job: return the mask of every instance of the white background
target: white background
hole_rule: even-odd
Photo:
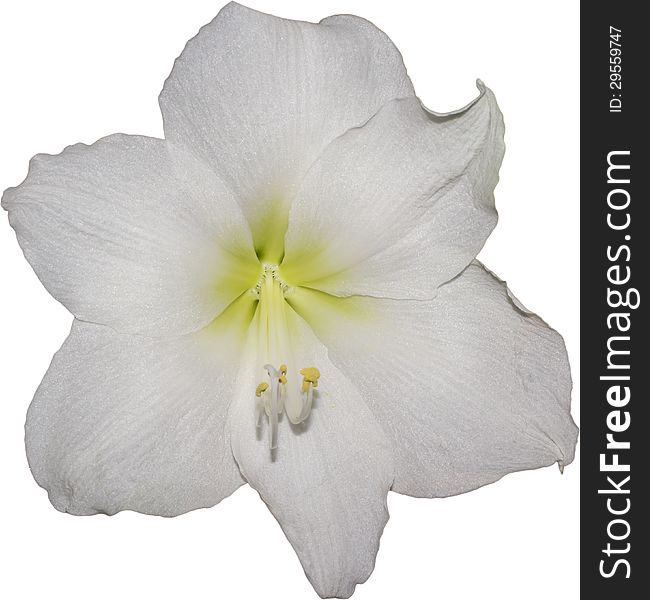
[[[249,0],[249,6],[282,16],[316,21],[332,13],[358,13],[387,32],[402,52],[419,96],[438,112],[458,108],[476,95],[474,81],[479,76],[494,90],[506,119],[506,154],[496,195],[501,221],[479,257],[508,283],[521,301],[565,335],[574,374],[574,417],[578,420],[579,369],[578,308],[578,2],[550,0],[541,6],[518,2],[298,1]],[[72,317],[43,288],[25,261],[4,216],[0,224],[1,268],[1,415],[0,422],[2,575],[0,596],[13,599],[152,598],[306,599],[316,598],[289,543],[255,492],[246,486],[214,508],[167,520],[130,513],[82,518],[57,513],[31,477],[24,454],[23,427],[26,408],[52,356],[67,334]],[[163,136],[157,96],[174,59],[199,27],[213,18],[222,4],[218,1],[38,1],[2,3],[0,18],[0,190],[17,184],[25,177],[29,157],[38,152],[59,153],[65,145],[93,140],[115,131]],[[424,500],[389,494],[390,520],[384,533],[375,572],[353,598],[538,599],[578,598],[578,461],[560,475],[556,467],[517,474],[467,495],[443,500]]]

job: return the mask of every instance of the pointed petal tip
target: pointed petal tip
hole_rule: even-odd
[[[354,580],[340,581],[335,583],[330,580],[320,581],[316,581],[308,576],[309,581],[319,597],[325,600],[333,598],[338,599],[346,599],[351,597],[355,592],[358,585],[362,585],[367,581],[374,570],[374,559],[372,567],[364,576]]]
[[[275,16],[260,10],[253,8],[241,3],[231,0],[220,9],[213,21],[228,14],[229,12],[234,11],[238,11],[242,13],[248,13],[251,15]]]
[[[12,196],[15,194],[16,187],[9,187],[4,190],[0,199],[0,205],[5,211],[9,211]]]
[[[503,126],[503,119],[494,94],[490,88],[479,78],[477,78],[475,84],[479,93],[466,104],[460,108],[445,112],[441,112],[428,108],[420,99],[420,104],[425,111],[436,119],[446,119],[455,117],[466,113],[473,108],[484,98],[489,102],[490,112],[498,116],[501,129]]]
[[[476,78],[475,83],[476,87],[479,92],[479,94],[474,101],[475,102],[484,96],[488,94],[495,103],[496,101],[494,94],[492,90],[481,78]]]
[[[333,591],[328,588],[322,588],[311,582],[314,589],[320,598],[324,600],[331,599],[346,599],[351,597],[355,591],[356,587],[356,584],[351,585],[350,587],[340,591]]]

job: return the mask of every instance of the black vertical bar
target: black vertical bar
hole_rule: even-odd
[[[650,597],[647,579],[649,543],[646,514],[649,510],[650,419],[649,414],[650,395],[645,388],[645,376],[650,369],[650,352],[647,322],[650,224],[646,216],[649,197],[646,180],[650,175],[649,107],[650,33],[641,12],[641,2],[581,2],[581,427],[581,597],[633,599]]]

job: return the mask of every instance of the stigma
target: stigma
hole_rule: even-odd
[[[258,357],[261,380],[254,388],[255,423],[258,428],[262,427],[265,416],[268,423],[268,441],[270,450],[275,450],[278,445],[278,428],[281,417],[284,413],[293,425],[303,423],[309,416],[314,402],[314,390],[318,385],[320,371],[314,366],[297,366],[290,332],[288,311],[292,310],[284,299],[291,289],[282,279],[277,265],[265,264],[258,282],[251,292],[259,298],[253,323],[256,328]]]

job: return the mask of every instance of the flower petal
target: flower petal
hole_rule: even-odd
[[[348,132],[333,142],[310,170],[292,206],[283,271],[289,279],[338,295],[366,294],[381,297],[428,299],[433,296],[437,287],[455,276],[475,257],[496,223],[493,194],[503,154],[503,121],[492,92],[479,82],[480,96],[465,109],[445,115],[430,113],[415,98],[393,101],[362,127]]]
[[[372,572],[381,534],[388,517],[386,498],[393,476],[392,458],[389,444],[355,388],[327,358],[327,351],[303,322],[290,310],[293,348],[296,359],[306,366],[316,366],[321,374],[311,414],[303,424],[293,427],[284,416],[279,425],[278,448],[271,454],[264,431],[256,431],[252,393],[235,401],[231,413],[233,452],[244,477],[258,492],[278,521],[295,550],[311,583],[321,597],[350,597],[356,584],[366,580]],[[250,382],[253,376],[245,370],[242,381]],[[292,377],[288,372],[289,384],[300,385]]]
[[[26,426],[26,444],[29,463],[36,481],[48,491],[51,502],[60,511],[83,515],[131,510],[156,515],[173,516],[195,509],[214,505],[244,483],[232,456],[225,424],[236,364],[236,320],[226,331],[218,322],[207,331],[171,339],[158,339],[116,333],[108,327],[75,321],[69,337],[54,358],[29,410]]]
[[[230,3],[186,45],[163,88],[160,99],[166,138],[192,149],[228,183],[236,193],[257,239],[263,236],[266,223],[279,219],[286,228],[286,209],[304,173],[328,142],[348,129],[363,123],[390,99],[413,95],[413,90],[399,53],[385,34],[363,19],[351,16],[332,16],[317,24],[287,20],[258,12],[235,3]]]
[[[291,305],[314,326],[315,332],[326,345],[333,363],[354,381],[396,450],[396,475],[393,490],[415,496],[438,497],[462,493],[495,481],[511,472],[559,463],[561,467],[573,461],[577,429],[570,415],[571,378],[563,338],[537,317],[526,311],[509,294],[505,285],[477,262],[473,263],[454,280],[442,286],[434,301],[389,300],[363,297],[336,298],[311,290],[301,290],[291,297]]]
[[[28,176],[22,184],[5,192],[2,201],[26,257],[47,289],[80,319],[109,325],[118,330],[162,334],[188,332],[207,324],[246,288],[255,284],[259,268],[248,227],[236,202],[218,179],[195,159],[162,140],[138,136],[112,135],[89,146],[79,144],[66,148],[59,156],[38,155],[32,159]]]

